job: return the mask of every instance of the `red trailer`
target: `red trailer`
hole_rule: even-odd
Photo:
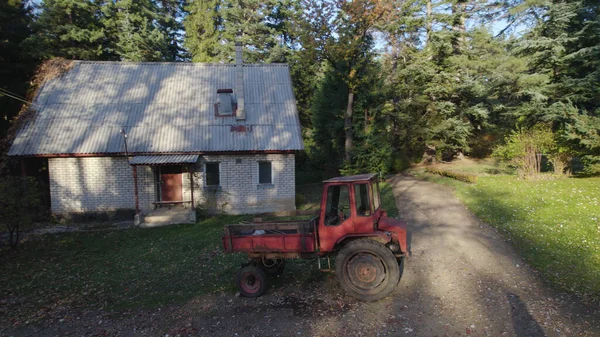
[[[387,212],[381,208],[379,185],[375,174],[364,174],[355,176],[339,177],[324,181],[320,210],[317,216],[308,221],[279,221],[229,225],[225,225],[225,234],[222,239],[225,252],[246,252],[251,260],[237,273],[236,281],[241,295],[249,297],[256,297],[262,295],[266,289],[267,275],[282,272],[286,259],[297,258],[312,259],[324,257],[328,259],[335,254],[335,271],[342,288],[355,298],[365,301],[376,301],[389,295],[396,287],[400,279],[404,259],[408,252],[406,223],[387,217]]]

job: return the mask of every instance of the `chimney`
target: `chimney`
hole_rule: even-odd
[[[235,46],[236,72],[236,87],[237,105],[236,120],[245,120],[244,99],[244,74],[242,54],[242,45],[240,42],[236,42]]]

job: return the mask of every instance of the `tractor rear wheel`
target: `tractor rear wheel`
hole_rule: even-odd
[[[283,272],[285,265],[285,260],[281,259],[262,259],[258,262],[258,266],[268,275],[276,276],[281,274]]]
[[[372,302],[382,299],[389,295],[395,288],[399,282],[400,276],[400,267],[398,262],[393,253],[386,247],[382,244],[376,241],[367,239],[352,241],[343,247],[337,256],[335,262],[336,274],[343,289],[352,296],[362,301]]]
[[[237,274],[236,279],[236,284],[241,295],[243,296],[252,298],[261,296],[265,291],[267,287],[267,278],[265,273],[259,268],[255,266],[246,266],[241,269]]]

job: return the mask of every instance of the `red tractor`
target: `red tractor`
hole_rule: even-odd
[[[281,272],[287,258],[318,259],[321,268],[321,258],[326,258],[330,268],[329,257],[336,253],[335,271],[341,285],[348,294],[362,301],[377,301],[389,295],[399,283],[403,266],[403,261],[408,252],[406,223],[387,217],[387,212],[381,208],[379,185],[375,174],[364,174],[355,176],[339,177],[324,181],[320,210],[318,215],[309,221],[276,221],[229,225],[225,225],[225,234],[222,239],[225,253],[244,252],[248,254],[250,262],[244,265],[237,275],[236,281],[240,294],[247,297],[256,297],[263,294],[267,285],[267,274],[276,274]]]

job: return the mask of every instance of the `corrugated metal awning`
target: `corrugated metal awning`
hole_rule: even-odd
[[[192,164],[197,162],[199,155],[150,155],[148,156],[135,156],[129,161],[130,165],[159,165],[182,164]]]

